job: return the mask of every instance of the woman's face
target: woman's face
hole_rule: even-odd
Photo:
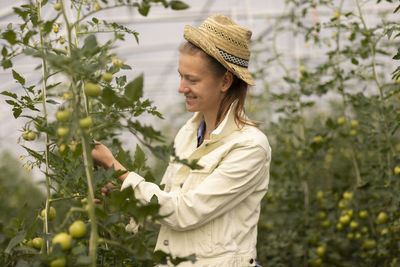
[[[225,75],[221,77],[217,77],[212,71],[209,66],[208,60],[200,53],[191,54],[182,52],[180,56],[178,71],[181,78],[180,86],[178,92],[184,94],[186,98],[186,107],[189,112],[200,112],[207,116],[209,115],[216,116],[221,101],[226,91],[229,87],[226,86]]]

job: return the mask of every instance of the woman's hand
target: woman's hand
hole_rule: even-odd
[[[94,164],[102,166],[106,169],[110,168],[116,160],[109,149],[104,145],[99,142],[95,141],[95,146],[91,153]]]
[[[102,166],[106,169],[108,169],[113,166],[115,171],[119,170],[124,171],[126,171],[126,168],[119,163],[108,148],[99,142],[95,141],[95,146],[91,153],[94,164]],[[120,181],[123,182],[128,174],[128,172],[122,174],[119,178]]]

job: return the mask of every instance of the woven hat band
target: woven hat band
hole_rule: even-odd
[[[231,63],[239,66],[242,67],[248,68],[249,61],[245,59],[240,58],[230,54],[217,47],[218,50],[221,56],[227,61]]]

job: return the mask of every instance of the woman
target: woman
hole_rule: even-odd
[[[147,203],[155,194],[158,198],[161,215],[170,215],[160,221],[161,226],[156,249],[164,251],[175,257],[183,257],[196,254],[196,263],[184,262],[178,266],[224,266],[229,267],[256,266],[257,225],[259,217],[261,200],[267,191],[269,179],[269,167],[271,151],[266,136],[244,115],[244,104],[248,85],[255,85],[247,68],[250,55],[249,43],[251,35],[250,31],[222,15],[213,15],[205,20],[198,29],[188,25],[184,29],[184,37],[188,42],[181,46],[178,71],[181,78],[179,90],[186,98],[186,109],[196,114],[179,130],[174,143],[177,156],[182,159],[195,160],[204,168],[192,170],[181,164],[170,162],[161,182],[165,187],[163,192],[156,184],[147,182],[135,172],[128,172],[120,177],[122,184],[121,190],[132,186],[136,198]],[[92,154],[95,162],[107,168],[113,166],[118,170],[126,170],[104,145],[97,145]]]

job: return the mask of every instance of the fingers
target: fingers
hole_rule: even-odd
[[[110,191],[114,191],[118,190],[118,186],[116,186],[110,182],[106,184],[101,190],[101,194],[102,196],[106,196],[108,195]]]

